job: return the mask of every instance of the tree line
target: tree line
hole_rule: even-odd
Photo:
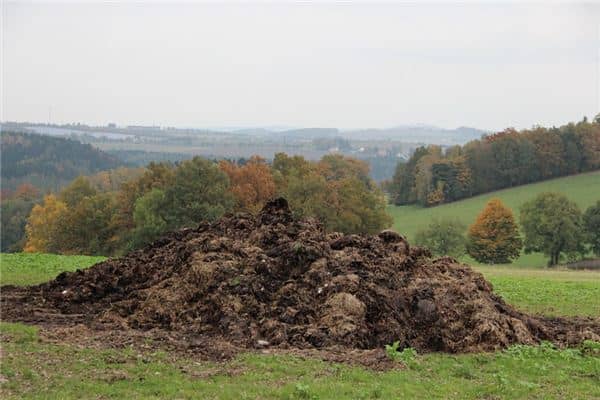
[[[537,127],[518,131],[511,128],[470,142],[462,146],[454,146],[444,150],[439,146],[419,147],[406,163],[398,163],[392,182],[387,187],[391,197],[391,201],[397,205],[418,204],[425,206],[433,206],[500,189],[567,175],[600,169],[600,114],[591,123],[585,119],[577,123],[572,123],[556,128]]]
[[[526,253],[539,252],[549,257],[548,266],[554,266],[565,260],[572,261],[592,253],[600,258],[600,199],[583,213],[576,204],[563,194],[549,192],[540,194],[520,207],[520,230],[510,209],[504,205],[500,199],[494,198],[489,201],[468,230],[460,221],[451,219],[434,219],[427,228],[417,233],[416,242],[429,248],[436,255],[449,255],[460,257],[466,253],[481,263],[490,264],[499,264],[510,263],[521,255],[522,250]]]
[[[318,162],[309,161],[300,156],[290,156],[279,152],[270,165],[261,157],[253,157],[242,164],[224,160],[217,162],[198,157],[177,163],[166,162],[151,163],[134,176],[119,183],[118,188],[112,183],[101,185],[98,178],[80,177],[59,192],[47,194],[40,203],[33,206],[26,221],[23,247],[25,251],[73,254],[91,254],[114,255],[140,247],[156,239],[168,231],[185,227],[195,227],[202,220],[214,221],[228,212],[257,212],[267,200],[275,196],[287,197],[293,211],[297,216],[315,217],[322,221],[326,229],[352,233],[374,233],[391,225],[392,219],[386,212],[386,197],[368,175],[369,169],[366,163],[339,155],[326,155]]]

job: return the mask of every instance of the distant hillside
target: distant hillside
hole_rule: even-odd
[[[104,170],[112,169],[124,165],[122,161],[91,146],[74,140],[28,133],[2,131],[1,136],[1,167],[2,189],[12,190],[22,183],[30,183],[39,188],[56,190],[66,184],[79,175],[89,175]]]
[[[600,169],[600,119],[590,122],[584,119],[579,122],[551,128],[537,127],[518,131],[510,128],[468,143],[462,146],[456,146],[445,150],[438,146],[420,147],[413,153],[408,161],[399,165],[394,176],[390,190],[392,201],[398,205],[417,204],[431,206],[450,202],[501,189]]]
[[[389,206],[388,210],[394,220],[394,229],[408,237],[409,241],[414,239],[416,232],[426,227],[434,218],[454,218],[459,220],[467,226],[472,224],[487,202],[492,198],[499,198],[511,209],[518,221],[519,215],[519,209],[523,203],[532,199],[537,195],[544,192],[557,192],[562,193],[578,204],[582,211],[600,199],[600,171],[569,176],[492,192],[462,200],[434,207],[424,207],[416,205],[394,206]],[[547,259],[538,253],[523,255],[513,263],[518,266],[536,267],[545,265]],[[472,260],[467,260],[472,264]]]

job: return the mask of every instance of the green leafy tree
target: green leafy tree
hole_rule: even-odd
[[[583,216],[583,221],[586,232],[587,237],[587,241],[590,245],[591,249],[596,256],[600,256],[600,200],[598,200],[595,205],[590,206],[586,211]]]
[[[415,239],[415,243],[420,246],[424,246],[430,249],[432,253],[437,256],[449,255],[455,257],[459,257],[465,254],[465,247],[466,241],[465,236],[466,226],[459,221],[454,219],[439,219],[435,218],[425,229],[417,232]]]
[[[148,243],[156,239],[167,230],[167,223],[164,217],[164,211],[168,206],[166,203],[166,197],[164,191],[157,189],[152,190],[136,200],[133,216],[135,227],[132,233],[132,247],[138,247]]]
[[[317,163],[312,163],[299,156],[289,157],[282,152],[276,155],[273,167],[277,194],[288,199],[292,212],[301,217],[315,217],[322,222],[329,231],[340,231],[346,233],[373,233],[391,225],[391,219],[386,211],[386,201],[382,192],[368,177],[368,165],[362,162],[345,157],[337,156],[326,156]]]
[[[335,208],[332,212],[333,216],[329,220],[328,226],[330,230],[339,231],[346,233],[363,233],[372,234],[390,226],[393,221],[386,211],[386,201],[384,195],[379,189],[375,188],[370,189],[364,181],[357,177],[348,177],[334,184],[330,189],[333,193],[336,200],[334,203]]]
[[[478,216],[475,222],[469,229],[467,240],[467,253],[479,262],[490,264],[499,263],[509,263],[514,259],[518,258],[523,245],[519,235],[519,231],[514,219],[512,211],[503,204],[500,199],[494,198],[489,201],[483,210]]]
[[[314,171],[302,175],[295,173],[291,173],[287,175],[285,188],[279,193],[288,200],[291,210],[298,217],[316,217],[320,220],[326,222],[332,219],[334,215],[334,206],[331,199],[332,194],[325,178]]]
[[[16,252],[21,251],[25,243],[25,228],[28,217],[34,205],[33,201],[17,199],[2,200],[0,213],[1,221],[1,231],[0,235],[1,239],[1,252]]]
[[[525,253],[541,252],[550,257],[549,263],[550,267],[558,264],[563,253],[572,259],[585,252],[584,247],[584,233],[582,215],[578,206],[561,193],[542,193],[532,200],[524,204],[521,208],[520,222],[525,236]]]
[[[63,189],[60,193],[59,199],[67,205],[67,207],[73,207],[80,203],[84,198],[96,195],[97,192],[86,177],[80,176],[73,180],[68,186]]]
[[[113,223],[113,219],[116,212],[116,205],[113,193],[100,193],[95,195],[85,197],[80,199],[78,203],[68,208],[64,220],[63,225],[59,228],[61,232],[60,236],[61,238],[60,249],[62,253],[73,254],[98,255],[111,254],[115,251],[117,246],[115,240],[116,227]]]
[[[165,190],[166,201],[168,208],[165,216],[169,229],[196,226],[199,222],[204,220],[213,221],[221,217],[224,213],[232,210],[235,204],[234,198],[231,192],[227,175],[215,163],[200,157],[196,157],[191,160],[184,161],[176,168],[172,183],[167,186]]]

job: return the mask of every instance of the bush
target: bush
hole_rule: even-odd
[[[464,234],[466,227],[460,221],[451,219],[434,219],[425,230],[419,231],[416,235],[415,241],[417,245],[428,247],[433,254],[438,256],[449,255],[455,257],[459,257],[465,254],[465,246],[466,240]]]

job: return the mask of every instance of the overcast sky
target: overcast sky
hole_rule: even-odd
[[[2,1],[2,120],[48,122],[50,108],[52,123],[81,122],[96,124],[150,124],[197,127],[282,125],[304,127],[387,127],[405,124],[424,123],[450,128],[463,125],[489,129],[560,124],[596,114],[600,109],[600,6],[555,4],[435,4],[419,5],[397,4],[198,4],[14,3]]]

